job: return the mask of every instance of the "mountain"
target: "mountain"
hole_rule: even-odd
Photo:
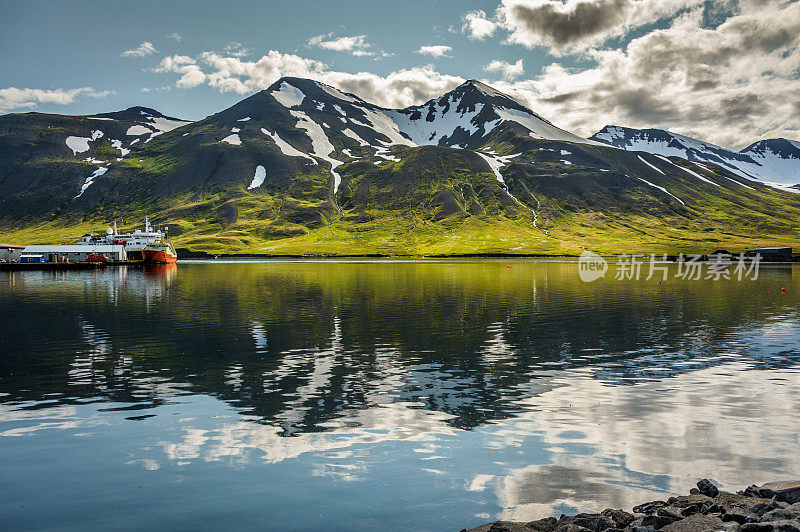
[[[437,99],[403,109],[386,109],[314,80],[284,77],[268,88],[197,122],[181,121],[142,107],[80,118],[29,113],[0,116],[0,229],[4,241],[34,242],[67,241],[116,221],[129,228],[148,213],[156,223],[168,225],[176,245],[200,250],[281,254],[348,254],[579,253],[582,249],[676,251],[709,247],[744,247],[791,242],[800,228],[800,196],[743,177],[724,164],[689,162],[690,154],[655,155],[618,149],[597,138],[587,140],[559,128],[512,98],[478,81],[468,81]],[[778,146],[763,147],[769,154]]]
[[[713,162],[743,177],[768,183],[784,188],[791,188],[800,183],[800,143],[782,138],[759,141],[738,152],[733,151],[708,143],[660,129],[636,129],[607,125],[590,139],[630,151],[639,151],[667,156],[676,156],[692,161]]]

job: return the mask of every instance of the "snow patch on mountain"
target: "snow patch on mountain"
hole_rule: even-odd
[[[369,143],[368,143],[360,137],[354,132],[348,128],[346,128],[342,130],[342,134],[356,141],[362,146],[369,146]]]
[[[648,185],[662,191],[675,199],[685,206],[685,202],[664,188],[653,183],[640,177],[638,177],[639,180],[642,181]]]
[[[245,122],[251,120],[251,117],[248,116],[237,120],[239,122]]]
[[[638,156],[639,159],[648,166],[655,170],[661,174],[666,175],[663,171],[640,156]]]
[[[152,134],[153,130],[138,124],[133,126],[129,127],[126,133],[127,136],[136,136],[148,134]]]
[[[300,105],[305,98],[305,94],[301,90],[285,81],[281,83],[278,89],[272,92],[271,95],[282,105],[287,108],[291,108]]]
[[[234,133],[222,139],[220,142],[228,143],[229,144],[239,146],[237,145],[241,145],[241,140],[239,136],[239,135]]]
[[[351,103],[356,104],[362,104],[363,102],[328,85],[319,82],[315,82],[321,89],[329,95],[341,100]]]
[[[312,163],[317,164],[316,160],[311,157],[307,154],[296,149],[278,135],[277,130],[275,133],[271,133],[267,130],[261,127],[261,132],[269,137],[273,140],[284,155],[295,157],[302,157],[311,161]]]
[[[78,195],[76,195],[74,199],[81,197],[88,187],[93,183],[96,178],[102,176],[108,171],[108,167],[101,167],[96,170],[87,178],[82,186],[80,191]]]
[[[557,127],[538,116],[530,112],[498,106],[494,106],[494,110],[500,117],[502,121],[512,121],[518,123],[530,131],[530,136],[534,138],[548,140],[554,140],[594,145],[600,144],[597,142],[583,138],[568,132]]]
[[[289,112],[298,120],[296,127],[305,130],[312,142],[312,155],[320,158],[331,164],[331,173],[334,178],[334,193],[335,195],[341,182],[341,176],[334,170],[339,166],[344,163],[329,156],[335,149],[325,133],[322,127],[311,119],[307,114],[301,111],[293,110]]]
[[[122,141],[114,139],[110,139],[111,146],[115,149],[119,150],[122,157],[126,156],[130,151],[130,149],[123,148],[122,143]]]
[[[476,153],[487,162],[498,181],[505,186],[505,181],[499,169],[508,164],[514,158],[518,157],[521,153],[504,156],[501,156],[490,150],[484,151],[476,151]]]
[[[89,150],[89,143],[92,138],[86,137],[68,136],[65,140],[67,147],[72,150],[74,155],[85,152]]]
[[[264,166],[258,165],[256,168],[254,176],[251,183],[248,187],[248,191],[249,190],[256,188],[262,185],[265,179],[266,175],[266,170]]]

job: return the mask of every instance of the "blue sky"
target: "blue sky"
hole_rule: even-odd
[[[385,106],[404,106],[437,96],[468,78],[479,78],[521,99],[558,125],[587,136],[607,123],[639,127],[662,127],[735,148],[761,138],[783,136],[797,140],[800,121],[800,40],[800,5],[792,0],[453,0],[390,2],[347,1],[239,2],[184,1],[156,2],[37,1],[5,4],[0,43],[5,52],[0,59],[0,112],[36,111],[87,115],[141,104],[179,118],[198,119],[223,109],[285,75],[311,76]]]

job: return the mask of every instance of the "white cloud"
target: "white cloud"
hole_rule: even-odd
[[[60,105],[66,105],[74,103],[79,96],[86,96],[94,98],[102,98],[112,94],[112,91],[98,91],[90,87],[86,87],[71,89],[55,89],[51,90],[9,87],[10,88],[0,89],[0,113],[5,113],[19,109],[30,109],[35,108],[38,103],[48,103]]]
[[[229,55],[236,57],[243,57],[249,54],[249,50],[245,48],[243,44],[239,42],[232,42],[227,44],[223,50],[223,52]]]
[[[515,63],[511,63],[499,60],[494,60],[484,67],[484,71],[495,72],[500,72],[504,78],[509,80],[518,77],[524,73],[523,60],[519,59]]]
[[[624,48],[585,51],[582,59],[591,65],[584,68],[568,68],[558,62],[546,66],[540,74],[529,79],[515,79],[523,73],[523,63],[491,62],[486,71],[500,73],[502,80],[482,80],[528,104],[530,108],[564,128],[587,137],[609,123],[635,127],[667,127],[676,132],[736,149],[761,138],[788,137],[796,140],[800,123],[800,86],[796,76],[800,66],[800,3],[770,5],[741,1],[739,12],[722,19],[716,27],[708,27],[701,7],[688,11],[664,27],[631,40]],[[186,88],[206,84],[220,91],[247,94],[267,87],[282,76],[296,76],[319,80],[379,105],[396,108],[420,103],[441,95],[464,81],[461,77],[440,73],[431,65],[398,70],[383,76],[368,72],[349,73],[332,70],[321,62],[273,50],[255,62],[208,52],[195,58],[176,56],[164,59],[156,70],[180,74],[176,86]]]
[[[133,49],[126,51],[121,54],[122,57],[143,57],[151,55],[158,52],[157,51],[152,43],[148,41],[144,41],[137,47]]]
[[[469,12],[462,17],[463,24],[462,31],[468,35],[470,39],[480,40],[493,35],[498,26],[497,22],[488,19],[484,10],[475,10]]]
[[[315,36],[307,41],[307,45],[335,51],[347,52],[355,56],[371,56],[375,55],[375,51],[369,50],[372,46],[366,39],[366,35],[347,36],[331,39],[333,33],[329,33]]]
[[[176,32],[165,37],[172,39],[173,39],[179,42],[182,40],[182,36]]]
[[[774,5],[741,3],[741,12],[729,17],[715,28],[705,27],[703,9],[696,9],[677,18],[667,28],[654,31],[632,40],[624,49],[587,51],[586,58],[594,61],[594,66],[584,69],[569,69],[558,63],[547,66],[541,75],[526,81],[496,83],[497,88],[514,94],[561,126],[583,135],[589,135],[606,124],[618,124],[633,127],[668,127],[673,131],[728,147],[739,148],[757,139],[780,137],[796,138],[800,115],[800,84],[796,78],[800,63],[800,3]]]
[[[243,95],[266,88],[283,76],[291,76],[315,79],[337,87],[346,92],[351,92],[368,101],[385,106],[402,107],[422,102],[448,91],[463,82],[463,78],[439,73],[430,65],[395,71],[383,76],[367,72],[349,73],[330,70],[326,63],[272,50],[256,61],[245,61],[236,57],[225,56],[214,52],[204,52],[196,59],[185,56],[173,56],[164,58],[154,71],[181,74],[175,85],[182,88],[191,88],[205,83],[221,92],[232,92]]]
[[[447,57],[451,57],[447,54],[452,51],[452,47],[444,45],[431,45],[427,46],[421,46],[417,51],[417,53],[430,55],[436,58]]]

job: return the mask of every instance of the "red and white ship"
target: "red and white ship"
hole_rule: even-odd
[[[168,242],[161,241],[147,244],[142,251],[143,259],[144,262],[150,264],[164,264],[175,263],[177,260],[177,254],[172,244]]]
[[[165,240],[165,232],[155,229],[150,225],[149,218],[145,217],[144,230],[135,229],[132,233],[118,233],[115,222],[113,229],[107,229],[106,234],[98,237],[85,235],[79,243],[84,245],[111,244],[124,245],[128,258],[134,260],[140,260],[151,263],[175,263],[177,259],[177,254],[173,246]]]

